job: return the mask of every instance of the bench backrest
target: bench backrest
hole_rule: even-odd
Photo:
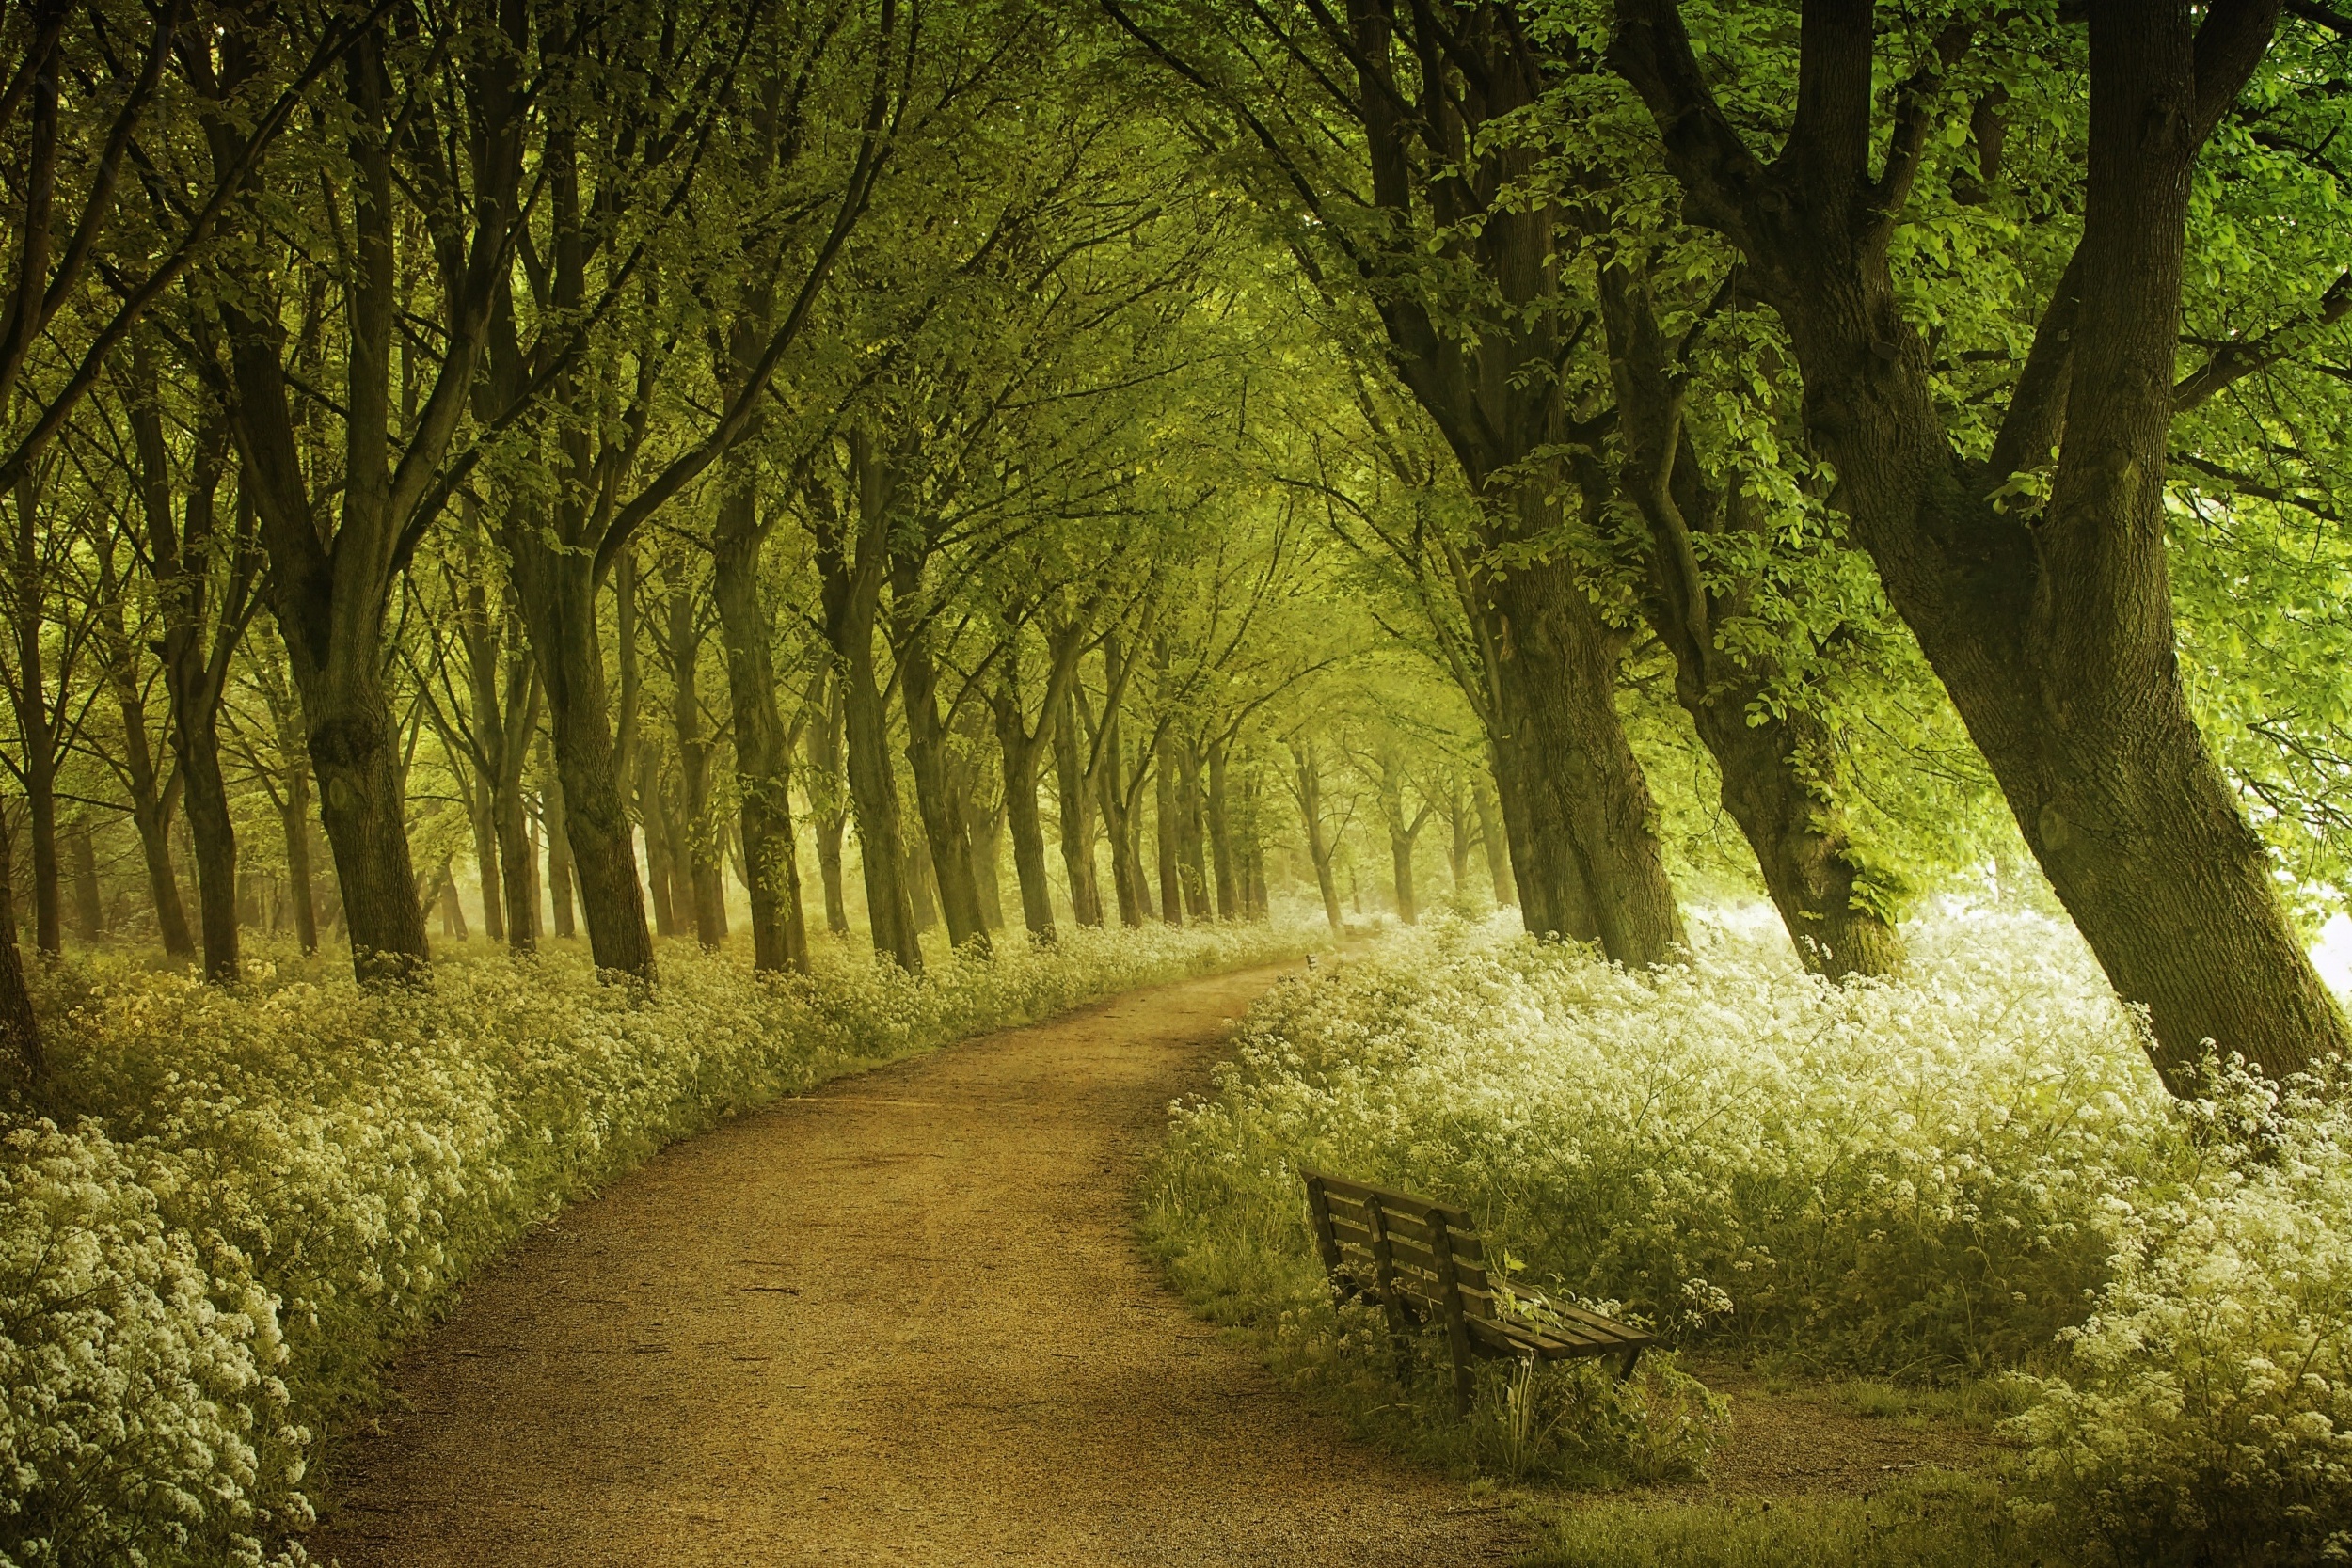
[[[1391,1307],[1415,1302],[1449,1318],[1457,1311],[1467,1317],[1497,1322],[1496,1287],[1490,1280],[1476,1224],[1465,1211],[1320,1172],[1303,1172],[1316,1242],[1327,1272]]]

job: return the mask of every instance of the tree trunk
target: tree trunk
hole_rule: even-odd
[[[699,689],[700,656],[705,635],[691,582],[681,580],[684,569],[674,566],[669,573],[665,596],[666,647],[673,681],[672,721],[678,761],[678,789],[670,818],[674,913],[684,893],[685,912],[691,917],[697,943],[707,951],[718,949],[724,937],[723,852],[709,809],[715,744],[704,727]]]
[[[1136,841],[1136,825],[1128,805],[1128,792],[1122,780],[1124,758],[1116,711],[1104,720],[1102,737],[1104,755],[1099,766],[1097,802],[1110,843],[1114,893],[1122,927],[1138,928],[1152,917]]]
[[[1478,818],[1482,847],[1486,860],[1498,908],[1506,908],[1518,902],[1508,843],[1498,800],[1490,782],[1482,782],[1473,788],[1473,800]]]
[[[289,895],[298,942],[305,957],[318,951],[319,934],[314,897],[310,828],[310,793],[309,773],[298,753],[292,758],[285,778],[281,816],[289,871]]]
[[[1154,746],[1154,771],[1155,845],[1162,920],[1168,925],[1181,927],[1184,922],[1184,891],[1182,883],[1181,847],[1182,832],[1171,742],[1164,725]]]
[[[1085,742],[1078,726],[1075,691],[1065,693],[1053,727],[1052,740],[1057,769],[1058,836],[1075,924],[1098,927],[1104,924],[1104,911],[1093,852],[1092,797],[1088,787],[1082,752]]]
[[[561,784],[547,752],[544,740],[539,743],[542,810],[548,831],[547,879],[552,916],[552,935],[568,941],[577,935],[574,907],[574,876],[567,829],[564,820]]]
[[[13,557],[16,680],[11,689],[21,751],[20,771],[27,804],[37,951],[54,958],[62,953],[62,927],[55,792],[61,736],[50,702],[44,640],[45,602],[37,487],[29,474],[16,485],[17,531]]]
[[[652,940],[646,927],[644,892],[636,873],[633,835],[617,774],[603,662],[597,640],[594,568],[587,560],[550,549],[539,531],[516,529],[508,531],[517,598],[539,667],[552,736],[552,755],[564,801],[564,823],[596,967],[651,985],[657,977]],[[526,847],[519,859],[526,879],[535,879],[535,861]],[[537,904],[533,888],[530,906],[535,937]]]
[[[993,706],[1003,778],[1005,813],[1012,843],[1015,870],[1027,931],[1036,945],[1052,945],[1057,933],[1038,800],[1037,760],[1038,743],[1028,735],[1017,690],[1008,684],[999,689]]]
[[[1219,737],[1211,741],[1206,757],[1208,783],[1205,805],[1207,832],[1215,875],[1216,916],[1220,921],[1231,921],[1243,916],[1243,891],[1238,878],[1228,811],[1228,764],[1225,739]]]
[[[1301,812],[1308,848],[1329,927],[1336,934],[1345,934],[1332,863],[1337,846],[1327,843],[1320,792],[1321,780],[1311,744],[1294,744],[1295,799]]]
[[[971,947],[983,958],[992,953],[973,863],[967,825],[950,790],[946,731],[938,705],[938,676],[930,646],[918,564],[901,556],[893,566],[893,600],[897,632],[898,683],[908,726],[906,754],[914,784],[918,809],[952,946],[959,951]]]
[[[758,525],[754,464],[747,458],[729,463],[713,539],[713,580],[731,702],[745,877],[750,901],[755,972],[808,972],[810,965],[790,798],[791,745],[781,712],[772,650],[774,631],[758,590],[765,534]]]
[[[842,682],[828,669],[820,673],[823,692],[808,732],[811,805],[829,933],[845,938],[850,932],[843,863],[843,841],[849,819],[843,761],[844,701]]]
[[[5,896],[0,922],[0,1102],[27,1113],[38,1104],[43,1085],[44,1069],[41,1033],[22,967],[12,896]],[[13,886],[12,838],[4,817],[0,817],[0,895]]]
[[[1210,902],[1207,871],[1205,812],[1201,781],[1202,762],[1200,751],[1188,740],[1178,749],[1179,867],[1188,918],[1199,924],[1216,918]]]
[[[477,879],[486,941],[502,945],[507,942],[500,856],[496,826],[496,790],[493,782],[477,768],[468,790],[469,811],[476,856]]]
[[[157,922],[157,935],[167,956],[175,959],[193,957],[195,948],[171,859],[168,827],[169,808],[165,800],[148,733],[145,702],[137,693],[136,672],[124,668],[113,672],[117,700],[124,729],[123,768],[131,802],[131,816],[140,843],[144,868]]]
[[[184,785],[183,798],[194,850],[206,978],[217,982],[235,981],[241,974],[237,907],[237,847],[225,781],[220,768],[217,736],[217,702],[206,701],[201,692],[182,692],[174,681],[173,740]]]
[[[849,666],[843,675],[847,773],[875,951],[911,973],[921,973],[923,960],[902,832],[897,781],[887,750],[887,718],[874,666],[871,621],[846,652]]]
[[[1471,838],[1471,813],[1458,780],[1452,784],[1447,811],[1450,888],[1452,895],[1459,905],[1468,899]]]
[[[1564,561],[1518,567],[1494,584],[1494,596],[1513,629],[1514,691],[1523,784],[1529,800],[1534,853],[1540,865],[1553,863],[1558,847],[1574,860],[1552,874],[1563,890],[1581,881],[1603,951],[1614,961],[1641,967],[1662,962],[1687,941],[1656,832],[1657,812],[1614,706],[1619,635],[1607,626]],[[1574,909],[1554,911],[1562,934],[1576,935]],[[1523,897],[1530,889],[1523,870],[1518,879]]]

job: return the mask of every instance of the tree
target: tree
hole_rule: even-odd
[[[2188,1089],[2207,1039],[2278,1075],[2352,1042],[2344,1019],[2288,926],[2268,862],[2201,735],[2178,670],[2164,509],[2188,206],[2198,157],[2260,64],[2278,23],[2276,0],[2150,8],[2100,1],[2090,8],[2088,144],[2080,184],[2081,233],[2042,309],[1991,442],[1978,452],[1937,397],[1931,347],[1906,313],[1890,250],[1942,116],[1947,84],[1986,29],[1955,21],[1918,49],[1887,40],[1899,85],[1881,158],[1874,155],[1882,40],[1868,0],[1807,5],[1803,17],[1793,115],[1770,163],[1755,153],[1693,53],[1681,8],[1668,0],[1621,0],[1611,59],[1646,103],[1689,214],[1736,245],[1786,331],[1804,383],[1806,428],[1839,472],[1838,501],[2001,784],[2027,842],[2122,997],[2150,1008],[2157,1067],[2175,1089]],[[2030,515],[2004,504],[2018,475],[2038,473],[2057,449],[2044,503]]]

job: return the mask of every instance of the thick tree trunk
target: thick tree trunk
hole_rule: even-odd
[[[809,960],[795,832],[789,800],[791,747],[778,700],[771,620],[759,595],[760,561],[765,535],[758,526],[752,467],[747,461],[730,467],[713,541],[714,590],[725,658],[732,712],[745,875],[751,905],[755,970],[764,973],[808,972]]]
[[[1501,808],[1490,782],[1482,782],[1473,789],[1473,800],[1478,818],[1482,848],[1486,861],[1498,908],[1508,907],[1518,902],[1507,837],[1504,831]]]
[[[1525,929],[1538,936],[1598,942],[1599,927],[1580,856],[1576,855],[1571,827],[1558,793],[1549,787],[1538,774],[1529,736],[1532,728],[1521,700],[1522,665],[1515,659],[1505,659],[1495,672],[1493,700],[1496,718],[1490,740],[1500,815],[1504,828],[1508,863]]]
[[[860,859],[875,950],[912,973],[921,973],[923,961],[902,833],[896,777],[886,750],[887,722],[882,695],[876,685],[870,646],[862,660],[853,649],[845,681],[845,736],[850,793],[859,838]]]
[[[683,572],[672,571],[665,598],[667,647],[673,680],[672,722],[678,761],[678,790],[671,819],[674,910],[682,884],[697,943],[707,951],[718,949],[724,938],[723,849],[709,809],[715,744],[704,726],[699,688],[701,652],[705,635],[691,583],[676,580]]]
[[[555,552],[529,531],[510,530],[517,597],[541,673],[552,738],[552,755],[565,805],[563,820],[596,968],[651,985],[656,977],[655,959],[634,854],[633,836],[617,773],[602,657],[598,646],[593,565],[577,555]],[[535,861],[525,845],[518,858],[525,877],[535,879]],[[529,903],[535,938],[537,907],[534,887]],[[516,913],[510,901],[510,932]],[[515,873],[507,872],[511,898]]]
[[[217,705],[196,692],[181,693],[175,681],[173,740],[184,784],[183,796],[195,858],[199,893],[199,910],[206,978],[217,982],[234,982],[240,974],[236,870],[237,847],[225,781],[220,768],[216,728]]]
[[[1178,750],[1179,865],[1188,919],[1200,924],[1216,918],[1210,900],[1207,863],[1205,812],[1201,776],[1203,760],[1200,750],[1187,740]]]
[[[294,661],[302,699],[310,759],[321,791],[320,811],[332,853],[356,973],[365,984],[404,983],[422,977],[430,954],[406,832],[398,734],[373,656],[326,669],[300,656]]]
[[[1524,725],[1522,757],[1537,836],[1549,842],[1565,818],[1566,844],[1582,872],[1602,949],[1614,961],[1641,967],[1662,962],[1687,942],[1656,831],[1657,812],[1614,705],[1619,636],[1607,626],[1564,561],[1517,568],[1495,584],[1494,594],[1514,629],[1518,717]]]
[[[1001,857],[1006,827],[1006,809],[1001,800],[983,816],[973,803],[973,791],[963,765],[951,765],[950,778],[953,794],[968,823],[977,822],[971,835],[973,867],[984,924],[992,932],[1004,930],[1006,924],[1001,885]]]
[[[876,680],[869,621],[860,648],[854,642],[847,654],[849,667],[843,674],[846,756],[849,791],[859,839],[861,865],[875,951],[911,973],[921,973],[923,960],[904,846],[896,775],[887,750],[887,715]]]

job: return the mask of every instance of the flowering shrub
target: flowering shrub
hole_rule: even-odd
[[[469,1272],[562,1205],[620,1174],[672,1140],[847,1069],[1155,981],[1268,960],[1309,944],[1295,933],[1254,927],[1070,932],[1057,948],[939,963],[922,979],[835,952],[814,978],[760,981],[730,960],[673,950],[653,995],[598,984],[582,959],[564,956],[442,963],[427,990],[373,996],[344,983],[255,981],[234,993],[127,968],[78,969],[50,978],[56,1066],[70,1126],[39,1123],[8,1135],[0,1162],[0,1564],[259,1562],[311,1515],[300,1481],[313,1437],[339,1403],[365,1393],[389,1348],[433,1318]]]
[[[2031,1447],[2025,1472],[2026,1515],[2085,1559],[2138,1565],[2352,1563],[2352,1113],[2340,1069],[2281,1096],[2273,1085],[2235,1076],[2183,1117],[2200,1154],[2176,1184],[2115,1215],[2115,1275],[2087,1323],[2070,1333],[2065,1376],[2042,1382],[2040,1402],[2015,1423]]]
[[[2352,1386],[2344,1362],[2352,1299],[2352,1109],[2325,1084],[2276,1088],[2226,1075],[2214,1098],[2184,1104],[2166,1096],[2145,1060],[2137,1029],[2070,932],[2039,917],[1979,915],[1921,921],[1907,931],[1915,959],[1904,980],[1832,986],[1799,974],[1774,945],[1716,927],[1690,964],[1634,975],[1566,948],[1456,926],[1405,938],[1311,982],[1282,984],[1252,1016],[1213,1097],[1180,1109],[1147,1192],[1149,1230],[1188,1289],[1224,1317],[1259,1320],[1294,1338],[1326,1318],[1296,1173],[1314,1165],[1468,1207],[1529,1284],[1641,1318],[1676,1341],[1787,1352],[1820,1366],[1912,1377],[2034,1370],[2039,1401],[2013,1430],[2032,1446],[2023,1482],[2026,1515],[2071,1550],[2133,1562],[2313,1562],[2352,1559]]]

